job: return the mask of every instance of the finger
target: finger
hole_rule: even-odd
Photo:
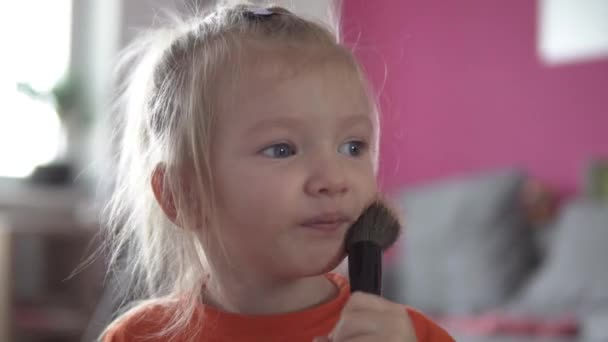
[[[379,296],[371,294],[360,292],[356,292],[351,295],[344,308],[342,312],[369,310],[381,313],[404,313],[405,311],[402,305],[391,302]]]
[[[416,341],[414,328],[406,312],[400,312],[397,314],[384,312],[362,311],[354,311],[344,312],[340,320],[330,335],[332,342],[339,342],[346,341],[350,342],[354,339],[371,337],[373,341],[389,341],[389,337],[393,338],[397,337],[399,341]]]
[[[334,341],[337,342],[368,342],[387,341],[377,336],[365,335],[360,335],[362,336],[358,336],[350,338],[346,341]]]
[[[330,335],[332,342],[345,341],[349,341],[353,338],[370,335],[376,335],[382,332],[382,327],[385,317],[372,311],[352,311],[348,312],[344,312],[340,320]]]
[[[352,335],[343,337],[339,337],[332,340],[330,341],[333,342],[345,342],[364,341],[368,342],[377,341],[383,341],[383,339],[376,335],[372,334],[368,334],[362,333],[363,334]]]
[[[329,337],[325,337],[321,336],[319,337],[315,337],[313,340],[313,342],[332,342],[332,341]]]

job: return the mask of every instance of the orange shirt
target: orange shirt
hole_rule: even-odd
[[[246,342],[261,341],[267,342],[272,341],[311,342],[314,337],[328,335],[340,318],[340,314],[350,295],[350,288],[346,278],[336,274],[327,274],[328,278],[339,288],[339,295],[331,301],[303,311],[273,315],[248,316],[225,312],[203,305],[197,308],[190,324],[171,341],[179,342],[188,341],[190,336],[191,341],[212,342],[242,341]],[[144,307],[114,323],[103,338],[104,342],[146,342],[167,341],[167,337],[152,337],[164,327],[163,322],[167,320],[167,310],[159,305],[148,307]],[[448,333],[419,312],[407,307],[405,309],[409,315],[414,327],[419,342],[451,342],[455,341]]]

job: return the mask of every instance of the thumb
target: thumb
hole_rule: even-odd
[[[328,337],[315,337],[313,340],[313,342],[331,342],[331,339]]]

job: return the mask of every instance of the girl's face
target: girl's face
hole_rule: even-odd
[[[274,278],[298,277],[317,275],[333,269],[343,258],[343,239],[347,229],[376,194],[373,148],[375,129],[371,106],[363,86],[354,68],[339,62],[328,62],[282,78],[277,72],[256,71],[243,80],[231,91],[224,94],[214,132],[215,138],[212,148],[211,161],[217,205],[218,234],[221,238],[229,263],[240,272],[249,272]],[[215,255],[209,255],[212,264]]]

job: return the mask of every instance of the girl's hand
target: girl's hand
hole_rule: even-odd
[[[393,303],[381,297],[375,295],[359,292],[355,292],[350,297],[341,314],[340,320],[328,337],[316,337],[313,342],[358,342],[375,341],[398,342],[415,342],[417,341],[414,329],[404,306],[399,304]]]

